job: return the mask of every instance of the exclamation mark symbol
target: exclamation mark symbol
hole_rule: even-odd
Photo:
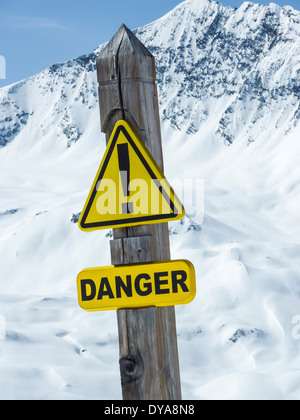
[[[120,144],[116,147],[118,147],[118,151],[119,167],[122,185],[123,191],[125,197],[129,197],[130,193],[129,194],[130,172],[130,165],[128,145],[127,143],[123,143],[125,144]],[[128,214],[133,213],[133,203],[127,202],[122,204],[122,214]]]

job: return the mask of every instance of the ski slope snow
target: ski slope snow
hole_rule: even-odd
[[[205,0],[187,0],[163,17],[135,32],[156,57],[166,177],[184,202],[187,212],[184,221],[169,223],[172,258],[192,260],[197,273],[197,296],[192,304],[176,307],[177,330],[183,395],[183,399],[300,399],[300,265],[300,205],[299,132],[300,12],[288,7],[254,5],[246,2],[238,10]],[[84,268],[110,265],[109,241],[112,233],[105,230],[86,234],[74,223],[83,206],[105,149],[104,135],[100,131],[95,62],[102,45],[92,53],[51,67],[38,75],[0,90],[0,233],[0,399],[121,399],[116,312],[84,313],[77,304],[76,276]],[[189,188],[198,182],[198,195],[192,197]]]

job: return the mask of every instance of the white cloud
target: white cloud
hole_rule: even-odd
[[[65,24],[57,20],[52,19],[43,17],[28,16],[18,15],[2,15],[0,19],[1,24],[16,28],[40,29],[49,29],[64,30],[67,28]]]

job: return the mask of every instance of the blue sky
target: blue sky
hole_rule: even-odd
[[[99,45],[109,40],[114,34],[122,23],[133,29],[156,20],[182,2],[182,0],[92,0],[12,0],[8,1],[0,0],[1,4],[0,13],[0,56],[5,57],[6,67],[6,79],[3,79],[3,72],[0,67],[0,87],[16,82],[39,72],[54,63],[65,61],[71,58],[90,52]],[[288,4],[300,10],[300,0],[277,0],[276,3],[282,6]],[[234,7],[238,7],[244,2],[240,0],[219,0],[220,3]],[[269,4],[269,1],[262,0],[258,3]]]

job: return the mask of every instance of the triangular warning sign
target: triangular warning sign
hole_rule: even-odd
[[[126,227],[144,224],[160,223],[182,219],[185,213],[182,205],[150,153],[142,141],[130,125],[126,122],[121,120],[115,126],[99,169],[80,217],[79,222],[80,229],[87,231],[102,229]]]

